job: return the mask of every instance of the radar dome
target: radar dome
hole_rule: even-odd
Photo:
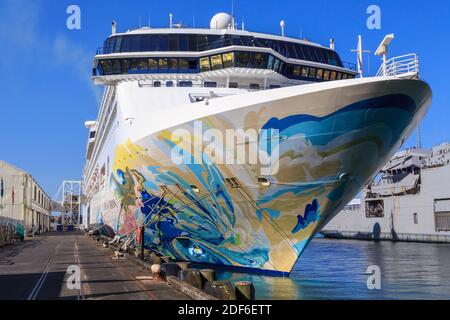
[[[232,27],[233,21],[232,16],[226,13],[218,13],[211,19],[210,26],[211,29],[227,29]]]

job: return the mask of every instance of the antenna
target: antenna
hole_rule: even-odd
[[[231,0],[231,4],[232,20],[232,30],[236,29],[235,28],[235,22],[234,7],[234,0]]]
[[[242,23],[241,28],[243,32],[245,29],[245,25],[244,18],[242,18]]]
[[[280,22],[281,34],[283,38],[284,36],[284,34],[285,22],[286,21],[282,20]]]
[[[394,34],[387,34],[377,49],[375,53],[376,56],[382,56],[383,62],[383,75],[386,76],[386,66],[388,50],[388,47],[394,38],[395,37]]]
[[[362,40],[362,36],[360,35],[358,35],[358,46],[356,50],[350,50],[353,52],[357,53],[357,58],[358,72],[361,78],[363,78],[363,54],[366,53],[370,53],[370,51],[368,50],[363,50]]]
[[[171,12],[169,16],[169,21],[170,29],[172,29],[173,21],[173,16]]]

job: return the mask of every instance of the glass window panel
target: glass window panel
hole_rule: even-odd
[[[301,74],[301,66],[296,65],[295,67],[294,65],[293,74],[294,76],[299,77]]]
[[[301,76],[301,77],[306,78],[308,77],[309,72],[309,68],[307,67],[302,67]]]
[[[196,71],[198,70],[198,60],[196,59],[190,59],[189,62],[189,70]]]
[[[267,54],[263,53],[256,53],[254,56],[255,68],[264,69],[266,68],[267,62]]]
[[[201,72],[208,71],[210,71],[211,67],[210,66],[210,62],[209,57],[205,57],[200,59],[200,68]]]
[[[323,77],[323,69],[317,69],[317,71],[316,78],[321,80]]]
[[[161,82],[159,81],[155,81],[153,84],[154,87],[161,87]]]
[[[168,36],[168,50],[171,51],[179,51],[178,35],[172,34]]]
[[[131,40],[131,51],[134,52],[140,51],[141,37],[140,35],[132,35],[134,36],[130,36]]]
[[[336,80],[336,71],[332,71],[330,74],[330,80]]]
[[[229,82],[229,88],[238,88],[238,83],[236,82]]]
[[[114,51],[112,52],[116,53],[121,51],[120,50],[122,42],[122,37],[117,37],[115,43],[114,47]]]
[[[149,46],[149,51],[158,51],[159,45],[159,36],[157,35],[151,35],[149,38],[150,43]]]
[[[343,79],[342,78],[342,74],[339,72],[338,71],[336,79],[339,80]]]
[[[255,90],[259,90],[260,87],[259,84],[251,83],[250,85],[250,89]]]
[[[222,63],[222,56],[220,55],[213,55],[215,56],[211,56],[211,64],[212,70],[216,70],[221,69],[223,68]]]
[[[292,77],[293,75],[294,65],[289,64],[289,65],[286,66],[286,69],[284,75],[288,77]]]
[[[139,60],[137,59],[132,59],[130,60],[129,71],[137,71],[138,69]]]
[[[121,73],[120,66],[120,60],[114,60],[112,61],[112,65],[113,73],[115,74],[119,74]]]
[[[174,85],[173,81],[167,81],[166,83],[166,87],[173,87]]]
[[[146,52],[151,51],[151,39],[150,35],[142,35],[141,40],[141,46],[140,51]]]
[[[101,60],[100,63],[102,68],[103,74],[108,75],[112,73],[112,69],[110,64],[110,60]]]
[[[347,74],[343,73],[345,74],[342,74],[342,79],[347,79]]]
[[[275,58],[273,65],[273,70],[276,72],[278,72],[279,66],[280,68],[281,61],[279,59]]]
[[[168,35],[160,35],[159,40],[159,44],[158,51],[168,51]]]
[[[173,71],[178,69],[178,60],[175,58],[171,58],[169,59],[168,60],[168,69]]]
[[[149,59],[148,60],[148,65],[150,70],[157,70],[158,68],[158,60],[156,59],[151,58]]]
[[[222,55],[223,60],[223,64],[224,68],[234,67],[234,54],[232,51],[231,53],[227,53]]]
[[[271,55],[269,55],[267,69],[273,69],[274,57]]]
[[[198,51],[197,44],[197,36],[195,35],[188,35],[188,51]]]
[[[189,51],[188,46],[188,39],[187,35],[179,35],[179,51]]]
[[[148,68],[148,60],[146,59],[139,59],[138,62],[138,69],[141,70],[147,70]]]
[[[324,74],[323,79],[326,81],[328,81],[330,76],[330,71],[328,70],[324,70]]]
[[[309,67],[309,78],[315,78],[316,76],[316,68],[311,67],[310,69]]]
[[[159,61],[159,69],[162,70],[167,70],[168,66],[168,59],[166,58],[160,58]]]
[[[236,67],[240,67],[245,68],[249,66],[251,57],[251,54],[247,52],[237,52],[236,55]]]
[[[207,36],[202,35],[198,35],[197,38],[197,45],[198,51],[202,51],[207,50],[208,46],[208,40]]]
[[[180,58],[178,62],[178,66],[180,70],[188,70],[189,68],[189,64],[187,59],[181,58]]]
[[[130,36],[124,36],[124,38],[123,38],[120,52],[130,52],[131,48],[131,40]]]
[[[122,74],[127,74],[129,70],[129,61],[130,60],[125,59],[121,60],[121,70]]]

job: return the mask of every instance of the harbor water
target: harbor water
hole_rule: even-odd
[[[248,280],[254,282],[256,293],[256,299],[298,299],[302,300],[319,299],[450,299],[450,244],[391,242],[377,242],[315,238],[296,264],[289,278],[254,275],[224,272],[219,275],[219,279],[228,279],[234,282],[240,280]],[[381,289],[368,290],[367,281],[369,276],[366,272],[368,267],[374,265],[379,266],[381,273]]]

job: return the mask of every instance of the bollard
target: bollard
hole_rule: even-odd
[[[254,300],[255,298],[255,290],[253,285],[252,282],[248,281],[239,281],[235,283],[235,291],[236,299],[239,300]]]
[[[207,282],[212,282],[217,280],[215,271],[212,269],[202,269],[200,271],[202,278],[202,286],[204,287]]]
[[[170,276],[174,276],[177,277],[181,269],[178,264],[174,263],[163,263],[161,267],[162,272],[165,276],[166,278]]]
[[[208,282],[205,284],[204,291],[210,295],[215,297],[221,300],[236,300],[236,298],[235,291],[230,281],[226,280],[222,281],[218,281]]]
[[[190,268],[188,269],[180,270],[180,280],[193,286],[199,289],[202,289],[202,278],[199,270]]]
[[[151,267],[152,274],[153,278],[152,280],[155,282],[163,282],[164,280],[161,273],[161,265],[157,264],[153,264]]]

